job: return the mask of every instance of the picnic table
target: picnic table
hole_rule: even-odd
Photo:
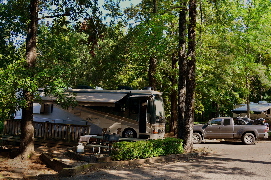
[[[123,141],[127,141],[132,142],[141,140],[143,139],[131,138],[123,138],[116,134],[104,134],[103,136],[93,135],[88,135],[80,136],[79,142],[81,143],[84,142],[86,143],[86,147],[88,147],[92,148],[92,152],[95,152],[95,149],[98,148],[98,154],[102,153],[101,152],[101,149],[105,149],[109,152],[111,151],[112,145],[115,142]]]

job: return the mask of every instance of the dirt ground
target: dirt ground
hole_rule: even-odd
[[[16,158],[12,157],[14,153],[8,152],[10,151],[12,147],[12,151],[14,152],[18,151],[18,146],[6,145],[0,147],[1,148],[0,157],[0,179],[35,179],[36,176],[43,174],[57,174],[57,172],[47,167],[46,166],[39,158],[39,157],[43,152],[47,152],[62,153],[66,151],[67,147],[71,147],[76,145],[75,144],[69,143],[69,144],[61,142],[53,141],[49,141],[51,142],[36,142],[35,145],[35,155],[31,156],[29,160],[23,160]]]
[[[47,167],[39,158],[40,154],[47,152],[52,153],[57,156],[62,153],[66,152],[67,148],[74,147],[78,145],[77,143],[70,143],[59,141],[46,141],[39,139],[35,141],[35,154],[28,160],[23,161],[20,159],[12,157],[14,153],[7,152],[9,151],[7,150],[18,151],[19,143],[14,142],[4,143],[0,140],[0,180],[5,179],[36,179],[36,177],[43,174],[50,175],[57,175],[57,172]]]
[[[149,179],[182,179],[186,180],[195,179],[223,179],[227,180],[232,179],[259,179],[266,180],[270,179],[271,173],[269,169],[271,162],[271,156],[270,151],[271,145],[271,141],[265,141],[259,142],[255,145],[244,145],[240,142],[234,143],[225,143],[217,141],[212,141],[204,143],[193,145],[196,150],[202,150],[210,152],[208,156],[200,158],[192,159],[188,161],[180,161],[165,163],[146,164],[136,167],[115,167],[97,170],[83,173],[74,177],[57,177],[56,179],[66,180],[75,179],[98,179]],[[47,174],[56,175],[57,172],[45,166],[38,158],[42,152],[46,152],[63,153],[69,147],[76,146],[71,144],[65,144],[61,142],[48,142],[35,145],[36,155],[32,156],[28,162],[10,158],[8,152],[2,152],[0,156],[0,179],[37,179],[37,175]]]
[[[58,173],[48,168],[43,164],[37,158],[25,161],[23,161],[16,159],[10,159],[1,157],[0,160],[0,179],[29,179],[32,177],[34,177],[40,174],[55,174]]]
[[[47,152],[55,154],[64,154],[62,153],[66,152],[67,148],[76,146],[76,144],[75,143],[71,143],[67,144],[62,142],[56,142],[52,141],[50,142],[43,142],[35,143],[35,152],[36,154],[32,156],[29,160],[23,161],[19,159],[14,158],[16,159],[10,158],[10,157],[12,153],[4,152],[0,152],[0,180],[3,179],[65,179],[65,177],[59,177],[56,175],[59,173],[47,167],[46,166],[39,158],[39,157],[43,152]],[[132,169],[138,168],[136,164],[135,167],[131,166],[128,167]],[[15,147],[10,145],[11,146],[4,146],[7,148]],[[88,173],[86,172],[82,172],[82,174]],[[43,173],[45,175],[47,175],[42,177]],[[52,175],[53,176],[48,176],[48,175]],[[72,177],[71,177],[72,180],[74,178]],[[60,155],[57,157],[62,156]]]
[[[211,140],[201,144],[194,144],[194,148],[210,152],[208,156],[204,156],[200,158],[193,158],[164,163],[146,163],[136,167],[122,166],[124,167],[114,167],[99,169],[95,171],[86,172],[83,174],[71,177],[65,177],[59,179],[61,180],[98,180],[102,179],[119,180],[180,180],[225,180],[270,180],[271,174],[270,168],[271,160],[271,156],[270,152],[271,146],[271,141],[265,141],[257,142],[256,145],[244,145],[240,142],[223,142]]]

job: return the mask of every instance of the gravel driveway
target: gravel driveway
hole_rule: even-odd
[[[64,180],[69,179],[89,179],[93,180],[100,179],[127,179],[134,180],[138,179],[143,180],[159,180],[178,179],[182,180],[199,179],[204,179],[229,180],[233,179],[240,180],[246,179],[253,180],[267,180],[271,178],[271,141],[260,141],[255,144],[257,145],[244,145],[238,142],[221,142],[213,140],[200,144],[195,144],[194,149],[205,149],[212,153],[205,157],[197,159],[190,159],[190,161],[183,161],[164,163],[145,164],[138,167],[122,167],[106,169],[101,169],[97,171],[87,173],[70,178],[60,178]]]

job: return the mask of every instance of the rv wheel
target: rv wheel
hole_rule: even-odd
[[[130,128],[129,129],[125,129],[122,134],[122,137],[127,138],[136,138],[137,136],[136,132],[134,132],[136,131]]]

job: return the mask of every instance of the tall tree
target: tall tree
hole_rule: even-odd
[[[188,36],[188,52],[187,58],[188,56],[187,65],[187,71],[186,84],[187,82],[186,91],[186,97],[185,102],[186,106],[185,113],[185,122],[186,130],[188,130],[186,136],[184,140],[184,146],[185,150],[189,152],[193,150],[193,129],[195,105],[195,97],[196,75],[196,71],[195,73],[196,67],[196,36],[196,17],[197,13],[196,6],[197,1],[195,0],[190,0],[189,3],[189,15]]]
[[[186,35],[184,34],[186,25],[186,14],[184,10],[186,4],[183,4],[183,10],[180,11],[180,24],[179,22],[180,30],[180,47],[179,64],[180,68],[179,77],[179,129],[178,137],[184,139],[184,148],[187,152],[191,152],[193,149],[193,139],[192,141],[193,133],[194,111],[194,107],[195,95],[194,97],[195,89],[195,73],[196,59],[195,55],[196,39],[195,33],[196,27],[196,0],[189,0],[189,13],[188,36],[188,43],[187,48],[188,46],[187,52],[184,51],[184,47],[186,44],[184,40]],[[185,57],[185,53],[187,54]]]
[[[47,26],[54,26],[54,22],[62,24],[64,26],[67,21],[63,21],[67,15],[75,23],[76,19],[83,16],[86,16],[86,10],[92,7],[92,2],[79,2],[71,0],[63,1],[53,1],[45,5],[45,2],[37,0],[25,0],[17,2],[17,1],[10,0],[4,2],[1,5],[0,13],[2,14],[0,24],[2,27],[3,21],[11,27],[4,32],[11,35],[9,41],[14,42],[14,39],[18,37],[19,34],[27,35],[26,41],[24,41],[26,48],[20,48],[21,44],[17,43],[17,51],[25,52],[25,57],[18,57],[1,64],[0,69],[0,79],[1,89],[0,93],[1,101],[0,105],[2,109],[8,108],[12,112],[16,109],[22,108],[21,135],[20,153],[18,157],[25,159],[29,157],[34,151],[34,139],[33,116],[33,103],[34,99],[39,97],[35,94],[39,88],[45,87],[45,94],[52,94],[58,97],[58,102],[71,107],[74,98],[68,98],[67,95],[63,94],[65,87],[70,87],[70,75],[73,73],[66,66],[73,62],[62,54],[55,54],[50,60],[46,59],[52,51],[40,51],[41,58],[37,59],[37,46],[36,42],[38,26],[38,19],[51,18],[55,19]],[[58,36],[66,28],[62,28],[54,35]],[[1,45],[7,46],[8,43],[4,42]],[[1,114],[8,113],[5,109]],[[38,8],[41,15],[38,17]],[[43,15],[45,11],[47,16]],[[29,27],[25,27],[27,23]],[[2,118],[8,118],[6,116]]]
[[[187,132],[185,128],[185,116],[186,104],[185,106],[186,98],[186,75],[187,65],[186,46],[187,26],[187,20],[186,22],[187,12],[187,1],[180,1],[182,6],[179,12],[179,56],[178,60],[179,68],[179,76],[178,89],[179,93],[178,98],[178,132],[177,137],[184,139]]]
[[[25,88],[24,90],[23,88],[23,97],[25,100],[27,104],[27,106],[22,109],[21,132],[21,140],[20,144],[21,156],[23,158],[27,158],[30,154],[34,152],[34,138],[33,115],[33,108],[34,92],[29,88],[30,89]],[[29,72],[29,77],[30,79],[34,79],[34,75],[37,55],[36,49],[36,43],[38,23],[38,5],[39,1],[37,0],[32,0],[30,1],[30,5],[29,18],[30,20],[26,42],[26,71]]]
[[[148,73],[149,81],[149,86],[153,88],[155,91],[156,89],[156,80],[155,75],[157,67],[157,60],[154,54],[152,55],[151,56],[149,60],[149,69]],[[157,1],[155,0],[153,0],[153,13],[152,11],[153,15],[151,16],[155,16],[157,12]]]
[[[173,133],[174,136],[177,135],[178,131],[177,132],[178,128],[178,101],[179,101],[177,97],[178,97],[178,89],[174,87],[178,86],[178,80],[177,75],[175,72],[174,74],[170,76],[171,85],[172,89],[170,95],[170,105],[171,103],[170,112],[169,128],[169,132],[172,133]],[[178,66],[177,65],[178,61],[178,57],[174,53],[172,56],[171,67],[174,73],[176,69],[177,71]],[[182,51],[178,52],[182,54]],[[182,60],[186,60],[184,59],[182,58]],[[182,32],[182,30],[179,31]],[[184,70],[183,68],[182,70]]]

